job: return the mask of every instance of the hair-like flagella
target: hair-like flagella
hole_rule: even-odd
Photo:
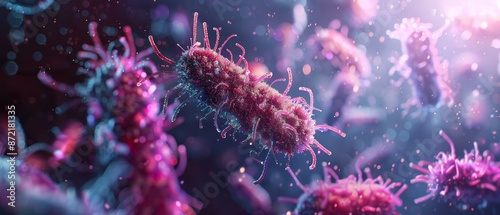
[[[402,202],[399,196],[407,189],[407,185],[402,185],[398,182],[391,183],[391,179],[384,180],[381,176],[373,178],[368,168],[366,169],[367,179],[363,180],[359,162],[362,157],[356,163],[356,170],[359,176],[351,175],[342,179],[330,168],[324,163],[323,167],[325,180],[313,182],[311,187],[305,186],[300,183],[295,174],[290,168],[286,168],[297,184],[304,192],[297,200],[288,198],[282,198],[282,200],[297,203],[293,214],[300,215],[311,215],[316,214],[333,215],[350,214],[354,215],[397,214],[396,207],[401,206]],[[395,194],[391,193],[391,189],[402,186]],[[332,176],[336,182],[331,181]]]
[[[89,26],[89,33],[95,45],[83,45],[83,51],[78,53],[78,58],[84,62],[84,67],[79,70],[88,76],[84,83],[72,87],[55,82],[50,76],[43,72],[39,74],[39,78],[47,85],[60,91],[82,97],[89,107],[87,123],[94,126],[95,144],[105,151],[111,150],[117,154],[123,154],[128,160],[133,168],[133,172],[129,182],[129,187],[133,194],[129,203],[122,203],[115,205],[116,209],[131,214],[188,214],[193,213],[189,205],[189,197],[181,190],[177,177],[185,164],[185,147],[181,146],[177,147],[174,139],[165,133],[166,128],[173,125],[159,115],[160,106],[158,95],[163,94],[162,89],[150,80],[143,81],[141,86],[135,85],[149,73],[156,73],[157,69],[155,65],[145,58],[154,51],[148,49],[136,54],[135,45],[130,27],[124,27],[125,37],[121,37],[119,41],[123,49],[123,53],[119,53],[113,42],[108,45],[107,50],[103,47],[97,32],[97,23],[91,22]],[[173,167],[179,163],[178,171]]]

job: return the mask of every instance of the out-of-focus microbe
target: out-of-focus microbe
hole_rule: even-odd
[[[37,214],[41,215],[56,214],[80,214],[84,215],[91,214],[102,214],[102,211],[85,201],[85,198],[80,198],[73,188],[64,189],[60,188],[51,178],[37,168],[26,164],[23,160],[12,160],[17,163],[12,166],[8,163],[13,161],[5,157],[1,157],[0,172],[6,176],[0,179],[0,185],[3,189],[0,193],[4,196],[0,202],[2,204],[1,209],[5,209],[9,214]],[[15,178],[7,178],[8,175],[15,175]],[[15,206],[8,205],[10,203]],[[12,174],[13,170],[16,173]]]
[[[281,53],[281,58],[277,61],[276,65],[278,72],[284,73],[289,67],[295,70],[295,63],[301,59],[303,55],[303,51],[295,46],[301,35],[307,27],[308,21],[307,13],[304,4],[298,2],[293,8],[293,13],[294,23],[283,23],[275,29],[274,34],[274,38],[282,44]]]
[[[287,95],[292,85],[292,72],[288,69],[289,80],[285,90],[282,94],[262,81],[271,77],[270,73],[259,77],[252,74],[248,68],[248,63],[245,57],[245,50],[240,44],[236,43],[242,52],[237,61],[233,62],[233,55],[230,50],[226,49],[230,56],[230,60],[220,54],[229,40],[237,35],[230,35],[219,48],[219,28],[214,28],[217,34],[217,38],[213,49],[208,38],[207,24],[203,22],[204,42],[205,47],[201,49],[201,43],[197,41],[197,23],[198,13],[194,13],[193,34],[191,47],[183,52],[182,56],[176,62],[162,55],[155,44],[152,35],[149,39],[157,55],[164,61],[170,65],[175,65],[175,69],[179,82],[173,89],[181,89],[178,98],[187,93],[189,97],[178,106],[172,116],[172,121],[174,121],[180,109],[190,101],[198,101],[203,110],[208,110],[207,114],[201,118],[200,123],[212,113],[216,130],[225,138],[228,131],[232,129],[249,134],[243,143],[259,140],[268,151],[264,163],[264,168],[262,174],[254,183],[260,183],[266,174],[268,162],[272,154],[279,152],[285,153],[290,159],[295,152],[301,153],[307,149],[312,155],[312,163],[309,168],[314,170],[316,163],[316,155],[311,146],[316,146],[330,156],[331,152],[319,143],[314,137],[316,130],[322,131],[331,130],[342,136],[346,136],[343,132],[334,127],[326,125],[318,125],[312,118],[314,107],[313,92],[308,88],[302,87],[298,89],[309,93],[310,97],[309,105],[302,96],[293,98]],[[218,121],[219,117],[227,119],[225,129],[220,129]],[[137,83],[141,87],[142,82]],[[243,68],[238,65],[244,64]]]
[[[330,102],[328,106],[326,122],[330,125],[335,125],[342,126],[348,118],[354,121],[370,121],[361,117],[355,119],[350,116],[344,116],[344,111],[350,109],[357,105],[351,103],[362,93],[363,88],[369,86],[370,82],[367,78],[371,76],[371,66],[365,54],[355,46],[355,42],[347,37],[347,26],[341,27],[340,21],[335,20],[330,24],[331,28],[325,29],[318,29],[315,35],[311,36],[307,42],[308,47],[312,47],[312,51],[315,59],[324,59],[329,61],[335,67],[340,70],[335,77],[330,87],[332,90],[324,94],[325,99]],[[379,118],[379,116],[371,115],[365,117],[374,118]]]
[[[404,18],[400,24],[395,24],[395,31],[386,31],[390,37],[401,41],[403,53],[399,60],[391,59],[395,65],[388,73],[392,76],[397,71],[403,77],[393,85],[400,86],[405,80],[409,80],[413,87],[414,98],[410,98],[407,102],[401,105],[404,110],[403,115],[406,116],[410,111],[411,107],[416,106],[420,109],[413,114],[417,115],[423,112],[435,110],[445,103],[450,107],[454,102],[452,90],[447,84],[448,79],[447,62],[441,63],[436,46],[437,40],[441,36],[443,31],[449,26],[449,22],[434,32],[431,32],[432,24],[426,23],[421,23],[419,18]]]
[[[341,71],[335,77],[332,84],[329,88],[334,90],[329,91],[325,93],[326,100],[329,101],[329,106],[327,111],[327,115],[326,122],[330,125],[340,125],[343,123],[339,123],[344,116],[344,111],[350,107],[355,106],[352,102],[355,96],[358,92],[361,84],[361,80],[356,75],[354,72],[349,72]]]
[[[462,105],[464,109],[461,113],[464,119],[465,125],[469,128],[479,128],[483,125],[488,123],[488,119],[490,114],[488,110],[491,106],[489,99],[484,95],[476,89],[466,95]]]
[[[268,68],[265,64],[257,62],[249,62],[248,68],[250,72],[254,74],[255,76],[260,77],[264,76],[265,75],[270,75],[270,72]]]
[[[377,13],[379,2],[378,0],[340,0],[340,2],[341,2],[349,8],[350,15],[350,23],[355,27],[360,27],[366,24],[367,24],[374,19]]]
[[[74,152],[77,146],[80,142],[82,138],[85,129],[83,125],[79,122],[75,121],[70,121],[64,128],[62,131],[56,132],[55,131],[56,139],[52,144],[42,143],[42,142],[33,144],[28,147],[27,146],[19,156],[27,161],[26,162],[33,166],[36,166],[41,169],[45,169],[46,167],[50,167],[55,168],[63,162],[68,160],[69,158]],[[30,159],[32,155],[39,151],[46,151],[52,154],[48,160],[44,159]],[[58,129],[52,129],[55,130],[60,130]]]
[[[76,211],[80,214],[99,214],[103,211],[101,211],[93,205],[86,201],[85,196],[81,197],[71,188],[62,188],[46,174],[35,166],[28,163],[25,156],[21,156],[25,153],[26,139],[23,129],[17,119],[16,122],[16,134],[17,152],[21,155],[16,157],[10,156],[0,156],[0,173],[6,176],[0,178],[0,186],[5,189],[0,190],[0,194],[5,197],[0,200],[0,212],[11,214],[72,214]],[[6,154],[7,148],[0,147],[0,154]],[[18,201],[22,199],[25,201]]]
[[[474,149],[470,152],[464,151],[464,158],[456,158],[454,143],[442,130],[438,133],[447,141],[451,148],[450,153],[440,152],[436,155],[437,161],[433,162],[425,161],[421,161],[417,164],[409,163],[411,167],[423,173],[411,180],[411,183],[427,183],[429,193],[422,197],[415,199],[415,203],[420,203],[429,199],[441,196],[445,202],[453,204],[463,210],[469,210],[476,207],[481,208],[486,207],[489,202],[500,202],[500,193],[498,190],[500,187],[500,165],[494,161],[494,156],[487,150],[481,154],[478,148],[477,142],[474,142]]]
[[[40,80],[49,86],[62,92],[82,97],[83,101],[89,103],[88,121],[97,123],[94,128],[95,142],[102,149],[119,154],[119,146],[128,148],[121,154],[129,160],[134,170],[130,179],[130,188],[133,194],[131,203],[109,206],[130,214],[194,214],[189,206],[189,197],[181,190],[177,177],[177,170],[173,167],[179,163],[179,172],[184,168],[184,163],[176,157],[184,158],[185,148],[181,146],[177,147],[175,140],[163,131],[173,123],[168,123],[159,114],[160,106],[157,97],[163,91],[153,82],[145,79],[140,86],[135,85],[150,73],[157,73],[157,68],[153,63],[145,58],[153,52],[150,48],[137,54],[130,26],[124,26],[125,37],[121,37],[119,41],[123,49],[123,53],[119,53],[114,42],[110,43],[107,49],[104,48],[97,32],[97,23],[93,22],[89,24],[89,34],[93,41],[94,45],[83,44],[83,51],[78,53],[78,58],[84,62],[84,67],[80,68],[80,72],[88,76],[84,83],[73,87],[56,82],[44,72],[39,73]]]
[[[228,179],[230,184],[234,189],[231,189],[241,205],[246,208],[247,211],[252,214],[273,214],[274,209],[273,208],[271,198],[269,194],[262,186],[253,184],[254,178],[248,174],[243,171],[245,170],[241,169],[237,172],[234,172],[229,175]]]
[[[458,27],[463,32],[462,37],[466,35],[473,36],[477,38],[498,38],[500,35],[497,29],[500,25],[500,4],[495,0],[484,0],[480,1],[468,0],[463,0],[459,1],[441,1],[444,15],[453,21],[454,26]]]
[[[356,163],[356,169],[358,176],[350,175],[346,178],[340,179],[333,169],[329,168],[326,163],[323,163],[324,180],[317,181],[312,183],[311,187],[302,185],[293,171],[289,168],[286,168],[293,178],[297,186],[301,188],[304,192],[298,199],[282,198],[282,201],[289,201],[297,204],[293,214],[298,215],[311,215],[315,214],[334,215],[352,214],[353,215],[398,214],[396,207],[402,206],[402,202],[399,197],[407,188],[406,184],[401,186],[399,182],[391,182],[391,179],[384,180],[381,176],[373,178],[369,168],[364,169],[368,179],[363,180],[361,170],[358,163],[364,158],[360,157]],[[394,195],[390,190],[400,186],[400,188]],[[332,176],[337,182],[331,181]]]
[[[355,42],[347,37],[345,33],[335,30],[340,27],[340,22],[333,21],[332,24],[332,28],[324,29],[319,28],[316,32],[316,34],[310,37],[307,42],[309,47],[315,47],[318,43],[321,47],[319,58],[329,60],[332,64],[334,66],[345,72],[355,72],[359,78],[368,78],[371,74],[371,66],[365,54],[360,51],[355,45]],[[344,26],[340,31],[345,31],[348,29]]]
[[[371,146],[367,147],[361,151],[357,157],[363,159],[354,159],[349,163],[345,169],[349,172],[354,172],[356,168],[357,165],[362,166],[367,166],[372,163],[373,163],[377,160],[381,160],[384,157],[389,156],[394,154],[395,150],[395,145],[381,140],[377,140],[372,142]]]
[[[36,4],[35,6],[26,6],[19,4],[14,1],[6,0],[0,0],[0,6],[2,6],[8,9],[16,12],[22,14],[26,14],[30,15],[38,13],[45,10],[49,7],[54,3],[54,0],[39,0]]]

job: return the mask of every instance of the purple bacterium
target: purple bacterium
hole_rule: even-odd
[[[406,184],[401,186],[401,182],[391,182],[391,179],[383,180],[381,176],[373,178],[369,168],[365,168],[365,172],[368,178],[363,180],[359,162],[363,160],[361,156],[356,163],[356,169],[358,176],[350,175],[344,179],[340,179],[333,169],[329,168],[326,163],[323,163],[324,180],[314,182],[311,187],[302,185],[292,170],[288,166],[287,170],[293,178],[297,186],[305,192],[298,199],[280,198],[281,201],[287,201],[297,204],[293,214],[298,215],[311,215],[315,214],[332,215],[342,215],[346,214],[355,215],[371,215],[380,214],[384,215],[397,214],[396,207],[402,206],[402,202],[399,197],[407,188]],[[394,195],[390,190],[400,186],[400,188]],[[336,181],[334,184],[331,180],[332,176]]]
[[[287,96],[292,84],[292,73],[288,68],[288,84],[284,92],[280,93],[269,85],[263,82],[264,79],[272,77],[271,72],[259,77],[254,75],[248,69],[248,63],[245,57],[245,50],[240,44],[236,43],[237,47],[241,49],[242,54],[238,56],[238,60],[234,64],[232,51],[225,49],[232,58],[228,59],[221,55],[223,48],[230,39],[236,36],[236,34],[229,36],[219,48],[219,29],[214,27],[217,37],[214,47],[212,48],[208,37],[207,24],[203,23],[205,48],[201,48],[201,43],[197,41],[197,23],[198,13],[194,13],[192,44],[190,48],[184,51],[180,59],[176,62],[162,55],[155,44],[153,37],[149,37],[150,42],[157,55],[164,61],[170,65],[175,65],[175,69],[179,82],[173,89],[181,89],[178,98],[187,93],[189,97],[178,106],[171,117],[173,122],[180,109],[192,100],[198,101],[203,110],[208,110],[207,114],[200,119],[200,123],[212,113],[216,130],[225,138],[228,131],[234,128],[250,135],[242,143],[259,140],[265,148],[269,149],[264,162],[264,167],[261,175],[255,182],[256,184],[261,182],[265,176],[270,155],[281,151],[290,159],[294,152],[301,153],[307,149],[312,155],[312,163],[309,168],[314,170],[316,163],[316,155],[311,146],[316,146],[330,156],[330,151],[320,144],[314,137],[316,130],[322,131],[331,130],[344,137],[346,134],[334,127],[326,125],[317,125],[312,116],[314,99],[311,89],[304,87],[298,88],[302,91],[308,92],[310,96],[309,105],[302,96],[293,98]],[[218,123],[218,117],[226,118],[226,127],[221,130]],[[239,66],[242,62],[245,66],[243,68]],[[140,81],[137,86],[142,86]]]
[[[402,75],[401,79],[393,84],[399,87],[405,80],[409,80],[413,87],[414,98],[410,98],[407,102],[400,106],[404,109],[403,116],[407,115],[410,111],[411,107],[417,105],[420,110],[413,115],[417,116],[421,111],[431,111],[440,107],[442,103],[447,103],[449,108],[454,102],[451,89],[446,83],[448,80],[447,62],[441,64],[436,47],[437,40],[441,36],[443,31],[449,26],[449,22],[434,32],[430,32],[430,28],[432,28],[432,24],[426,23],[421,23],[419,18],[412,18],[410,19],[404,18],[401,24],[395,24],[395,30],[386,32],[389,36],[394,39],[400,40],[402,46],[403,54],[398,60],[390,59],[396,65],[390,69],[389,74],[391,76],[397,71]]]
[[[46,173],[41,171],[37,167],[27,164],[26,160],[17,157],[13,166],[9,165],[10,159],[3,155],[0,159],[0,173],[6,175],[0,179],[0,186],[4,188],[0,193],[3,197],[0,201],[2,214],[80,214],[84,215],[97,214],[103,214],[103,211],[97,206],[89,203],[84,196],[81,198],[71,189],[66,189],[62,188],[49,177]],[[8,179],[7,175],[14,175],[8,172],[16,171],[14,180]],[[15,185],[13,187],[11,182],[14,181]],[[25,201],[18,201],[22,199]]]
[[[238,171],[231,173],[228,178],[229,183],[232,189],[227,189],[232,192],[236,202],[246,209],[249,214],[273,214],[274,210],[272,205],[272,201],[270,195],[261,185],[257,185],[253,184],[254,178],[248,174],[244,172],[243,168]]]
[[[160,105],[157,99],[158,95],[164,93],[160,87],[150,80],[144,80],[140,86],[135,85],[146,77],[148,72],[156,73],[157,69],[155,65],[145,58],[154,52],[150,48],[136,54],[135,44],[130,27],[124,26],[125,37],[121,37],[119,41],[123,49],[123,53],[119,53],[113,41],[105,50],[97,32],[97,23],[93,22],[89,25],[89,34],[93,41],[94,45],[83,44],[83,51],[78,52],[78,58],[84,62],[84,68],[80,68],[80,72],[89,76],[83,84],[79,84],[74,87],[56,82],[44,72],[39,73],[39,79],[48,86],[65,93],[80,96],[84,101],[88,101],[90,107],[87,120],[91,126],[94,121],[98,123],[94,128],[95,144],[107,154],[112,151],[120,155],[119,146],[127,148],[122,155],[131,163],[133,170],[127,189],[131,190],[134,195],[117,204],[117,210],[126,211],[127,214],[166,214],[170,215],[185,214],[195,214],[189,206],[190,198],[182,191],[177,177],[185,166],[185,146],[177,146],[173,137],[164,132],[173,123],[168,123],[159,115]],[[122,203],[129,200],[134,203]],[[178,169],[173,168],[178,163]]]
[[[464,151],[464,157],[460,159],[456,157],[454,143],[442,130],[438,133],[447,141],[451,148],[451,153],[439,152],[436,156],[437,162],[421,161],[416,165],[410,162],[411,167],[423,173],[411,180],[411,184],[418,183],[427,183],[429,193],[422,197],[415,199],[415,203],[420,203],[438,195],[442,196],[444,201],[456,205],[459,209],[468,210],[474,207],[482,208],[486,207],[488,202],[500,202],[500,193],[498,190],[500,187],[500,165],[494,161],[493,155],[487,150],[480,154],[477,143],[478,142],[474,142],[474,149],[470,152]]]
[[[335,67],[339,69],[330,87],[332,90],[325,97],[330,103],[327,112],[327,117],[326,122],[330,125],[337,125],[342,126],[345,121],[340,119],[344,118],[344,110],[351,109],[356,105],[351,105],[352,101],[356,99],[361,93],[363,87],[369,86],[370,82],[365,79],[372,75],[371,70],[371,66],[365,54],[355,46],[355,42],[347,37],[348,29],[345,25],[341,27],[340,21],[335,20],[330,23],[331,28],[325,29],[318,29],[315,34],[308,39],[307,43],[308,47],[313,47],[312,50],[314,59],[323,59],[327,60]],[[360,122],[367,118],[359,117]],[[346,116],[345,119],[353,118],[351,116]]]

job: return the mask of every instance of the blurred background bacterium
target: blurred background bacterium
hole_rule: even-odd
[[[321,211],[325,214],[406,214],[410,215],[445,214],[499,214],[500,164],[500,3],[496,0],[294,0],[185,0],[129,0],[115,1],[81,0],[0,0],[0,93],[0,189],[0,214],[311,214]],[[211,114],[200,129],[200,121],[209,111],[231,104],[217,94],[205,102],[211,109],[205,109],[196,102],[181,103],[196,96],[185,93],[171,73],[179,69],[154,54],[147,36],[152,36],[161,53],[175,61],[191,47],[194,30],[203,48],[206,44],[202,22],[206,22],[208,39],[213,47],[218,36],[220,48],[225,39],[236,33],[221,51],[223,57],[240,62],[241,72],[249,65],[245,77],[261,77],[284,98],[289,98],[309,112],[312,124],[326,124],[340,129],[347,134],[344,138],[332,132],[315,132],[314,137],[325,149],[310,147],[311,153],[294,153],[291,159],[280,153],[267,153],[274,143],[257,138],[246,144],[239,144],[252,130],[252,121],[243,132],[227,132],[224,139],[219,132],[224,130],[222,116],[217,127]],[[259,134],[283,130],[276,139],[293,139],[299,125],[287,120],[287,116],[277,116],[275,124],[266,126]],[[9,138],[15,128],[15,159],[10,155]],[[314,104],[310,106],[306,87],[314,96]],[[193,29],[193,15],[197,11],[199,24]],[[234,119],[234,113],[225,112],[223,118]],[[289,70],[293,76],[292,87],[288,88]],[[205,69],[205,76],[215,75],[215,70]],[[315,160],[324,166],[310,169]],[[265,178],[260,176],[267,164]],[[245,111],[254,111],[249,103]],[[171,121],[172,115],[177,113],[177,120]]]

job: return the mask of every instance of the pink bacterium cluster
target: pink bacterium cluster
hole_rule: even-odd
[[[282,198],[282,200],[296,203],[297,205],[293,214],[298,215],[311,215],[315,214],[332,215],[342,215],[346,214],[357,215],[371,215],[380,214],[384,215],[397,214],[396,207],[402,206],[402,202],[399,197],[407,188],[406,184],[401,186],[399,182],[391,182],[391,179],[384,180],[381,176],[373,178],[369,168],[364,169],[368,179],[363,180],[361,170],[358,163],[364,158],[360,157],[356,163],[356,169],[358,176],[350,175],[346,178],[340,179],[336,173],[323,162],[324,180],[313,182],[311,187],[305,186],[300,183],[295,174],[289,167],[287,169],[297,185],[305,192],[298,199]],[[390,190],[400,186],[399,190],[393,194]],[[332,182],[331,177],[337,181]]]
[[[439,108],[445,102],[449,108],[454,102],[451,88],[447,84],[448,80],[447,62],[441,63],[437,53],[436,44],[438,39],[449,25],[448,23],[431,33],[432,24],[426,23],[421,23],[419,18],[404,18],[400,24],[395,24],[395,31],[386,31],[390,38],[400,40],[402,46],[403,54],[398,60],[391,59],[395,65],[389,72],[391,76],[397,71],[403,77],[393,85],[400,86],[405,80],[409,80],[412,85],[414,98],[410,98],[407,102],[401,105],[404,110],[403,115],[409,114],[411,106],[418,106],[419,111],[415,112],[415,116],[425,111]]]
[[[335,66],[339,68],[344,73],[355,73],[360,78],[368,78],[371,74],[371,66],[366,56],[355,46],[355,42],[346,36],[347,33],[345,26],[341,28],[340,32],[335,29],[340,27],[340,21],[332,21],[333,28],[329,29],[318,29],[315,34],[308,39],[307,43],[310,47],[316,44],[320,44],[322,49],[319,51],[321,58],[325,58],[331,62]]]
[[[284,93],[280,93],[262,80],[272,77],[271,73],[258,77],[249,71],[244,49],[240,44],[236,43],[243,53],[239,56],[237,62],[233,62],[233,55],[230,49],[225,49],[230,54],[230,59],[223,57],[221,53],[228,41],[237,35],[230,35],[219,48],[219,29],[214,27],[217,37],[214,47],[212,48],[208,37],[207,24],[203,23],[205,48],[201,48],[201,43],[197,42],[197,13],[195,13],[193,24],[193,43],[189,49],[184,51],[180,59],[176,62],[162,55],[156,46],[152,37],[148,37],[156,53],[162,60],[171,65],[175,65],[175,70],[180,83],[172,89],[182,89],[178,98],[187,93],[189,97],[177,107],[172,116],[172,122],[180,109],[190,101],[199,101],[203,110],[208,110],[207,114],[200,119],[200,123],[211,114],[214,114],[214,123],[217,131],[222,133],[222,138],[226,137],[227,132],[232,129],[241,131],[248,134],[248,138],[243,143],[259,140],[269,150],[265,159],[263,173],[254,183],[261,183],[266,173],[270,155],[279,152],[285,153],[290,159],[294,152],[301,153],[306,150],[312,154],[312,163],[309,168],[314,170],[316,163],[316,155],[311,146],[316,146],[330,156],[331,152],[319,143],[314,137],[316,130],[322,131],[331,130],[342,136],[346,136],[343,132],[333,127],[326,125],[317,125],[312,118],[314,108],[313,92],[308,88],[302,87],[298,89],[309,93],[310,97],[309,105],[302,96],[293,98],[287,95],[291,87],[292,77],[290,69],[288,69],[289,81]],[[226,119],[225,128],[221,130],[218,123],[218,117]],[[244,67],[239,67],[242,62]]]
[[[411,167],[423,173],[411,180],[411,183],[427,183],[429,193],[422,197],[415,199],[415,203],[420,203],[436,196],[441,196],[445,202],[455,204],[459,209],[468,210],[475,207],[482,208],[486,207],[488,202],[500,202],[500,164],[494,161],[493,155],[489,151],[485,151],[481,154],[478,148],[477,142],[474,142],[474,149],[470,152],[464,151],[464,158],[456,158],[454,143],[441,129],[440,135],[447,141],[451,148],[450,153],[440,152],[436,155],[437,161],[433,162],[425,161],[420,161],[417,165],[410,162]]]
[[[55,82],[49,75],[44,72],[39,73],[40,80],[47,85],[61,92],[79,96],[88,103],[89,109],[87,122],[95,136],[94,144],[107,154],[111,152],[116,155],[120,155],[128,160],[133,169],[131,177],[126,179],[126,190],[131,190],[132,196],[117,200],[116,204],[111,205],[107,204],[106,209],[123,212],[129,214],[165,214],[169,215],[186,214],[194,214],[190,206],[190,198],[182,191],[177,176],[185,169],[186,151],[185,146],[177,146],[173,137],[164,132],[174,125],[159,115],[160,105],[157,98],[159,93],[164,93],[160,87],[150,80],[143,81],[141,86],[135,86],[138,82],[146,77],[148,72],[157,73],[157,68],[153,63],[145,58],[154,52],[150,48],[137,54],[130,26],[124,27],[125,37],[121,37],[119,41],[123,49],[123,53],[119,52],[115,43],[111,42],[108,47],[104,48],[97,32],[97,23],[93,22],[89,24],[89,33],[95,45],[83,45],[83,51],[78,53],[78,58],[84,62],[84,67],[79,70],[88,76],[85,82],[74,87]],[[105,174],[102,180],[110,180]],[[97,190],[104,189],[97,184]],[[178,169],[173,168],[178,164]]]

